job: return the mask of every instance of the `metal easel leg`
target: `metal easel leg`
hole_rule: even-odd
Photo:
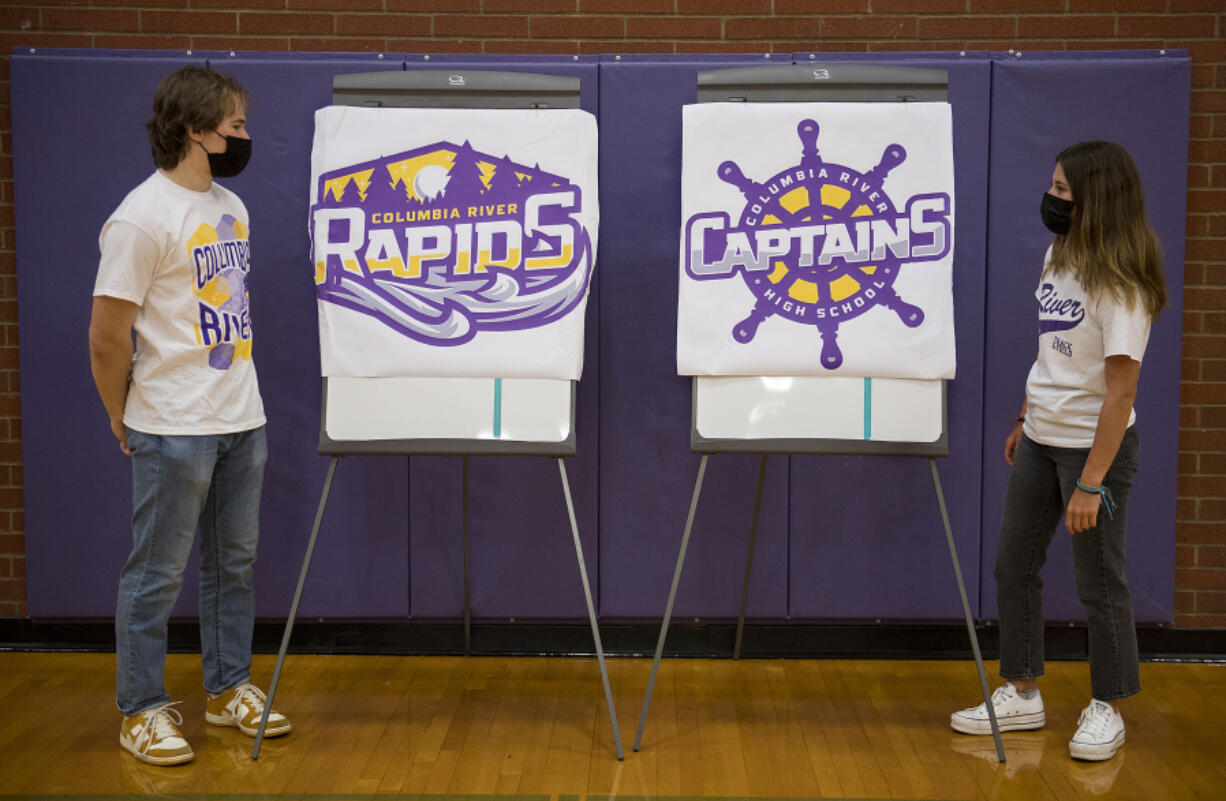
[[[578,564],[601,674],[618,759],[623,761],[624,755],[602,643],[598,627],[594,605],[581,544],[573,502],[563,459],[559,457],[557,461],[560,473],[562,486],[568,512]]]
[[[272,707],[302,593],[309,568],[334,474],[339,457],[334,455],[330,461],[317,511],[300,572],[299,578],[284,631],[275,667],[251,755],[253,761],[258,759],[270,711]]]
[[[709,454],[704,453],[701,458],[695,486],[680,548],[656,649],[649,680],[638,724],[633,750],[639,752],[646,719],[668,629],[680,577],[695,515],[697,505],[700,495]]]
[[[743,633],[756,541],[758,530],[767,464],[767,454],[763,453],[761,457],[750,537],[741,597],[733,656],[733,660],[739,660],[741,651]]]
[[[954,539],[935,459],[928,457],[955,576],[965,616],[968,633],[977,667],[983,694],[999,762],[1004,763],[1006,760],[997,719],[995,715],[983,661],[958,558]]]
[[[469,485],[468,456],[462,456],[462,503],[463,557],[464,611],[464,649],[465,655],[471,655],[471,621],[470,538]]]

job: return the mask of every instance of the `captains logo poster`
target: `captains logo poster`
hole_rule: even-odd
[[[331,107],[317,111],[310,225],[324,375],[528,377],[577,379],[581,370],[583,318],[597,243],[596,126],[590,114],[575,110],[376,109]]]
[[[954,373],[952,285],[953,219],[953,165],[950,109],[946,103],[716,103],[685,106],[683,117],[682,221],[677,364],[681,374],[766,375],[841,375],[890,378],[952,378]]]

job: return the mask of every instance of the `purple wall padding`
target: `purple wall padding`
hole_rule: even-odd
[[[577,395],[577,457],[566,460],[593,590],[604,618],[658,618],[664,605],[699,461],[689,451],[690,381],[675,374],[681,104],[693,102],[698,70],[774,63],[759,56],[517,57],[196,53],[192,56],[104,51],[22,51],[11,57],[21,338],[29,607],[32,618],[110,616],[119,568],[130,544],[130,471],[111,438],[90,378],[85,334],[102,223],[124,194],[152,170],[143,128],[156,81],[185,62],[208,63],[239,78],[255,97],[249,116],[256,154],[244,175],[229,182],[252,212],[252,298],[261,386],[270,421],[270,457],[263,505],[257,615],[286,615],[328,463],[316,451],[320,404],[318,340],[306,225],[312,110],[330,102],[332,75],[386,69],[453,67],[547,72],[581,77],[583,107],[600,115],[602,234],[587,323],[585,371]],[[814,60],[858,60],[949,69],[955,128],[958,227],[955,276],[959,377],[948,384],[951,457],[938,461],[973,605],[993,616],[992,560],[1005,474],[998,452],[1033,352],[1032,280],[1045,243],[1035,209],[1055,152],[1068,141],[1092,135],[1119,139],[1138,157],[1154,222],[1166,249],[1173,301],[1180,299],[1189,83],[1187,58],[1105,55],[989,60],[985,54],[814,54]],[[921,458],[771,456],[748,611],[752,618],[958,618],[960,613],[928,468]],[[459,457],[356,456],[340,460],[302,607],[307,616],[457,618],[463,608]],[[573,619],[586,614],[555,462],[545,458],[471,457],[472,605],[475,617]],[[1156,327],[1141,378],[1142,478],[1133,506],[1132,584],[1139,620],[1171,620],[1180,309],[1173,307]],[[759,457],[715,454],[711,459],[675,611],[681,618],[736,616]],[[1080,612],[1057,547],[1048,574],[1052,616],[1076,619]],[[193,571],[175,613],[189,617],[197,610]],[[67,114],[105,124],[65,124]]]
[[[1008,471],[1002,457],[1003,443],[1024,397],[1025,378],[1033,360],[1037,334],[1034,292],[1050,237],[1037,214],[1041,195],[1049,187],[1056,154],[1073,142],[1095,139],[1119,141],[1135,159],[1144,186],[1150,220],[1162,242],[1170,306],[1153,327],[1141,373],[1136,412],[1141,444],[1140,469],[1132,493],[1129,511],[1128,573],[1136,618],[1142,622],[1169,622],[1173,619],[1174,543],[1188,127],[1190,112],[1190,62],[1184,51],[1122,53],[997,55],[993,63],[988,274],[986,313],[987,363],[984,404],[984,465],[983,517],[985,574],[990,578]],[[1086,615],[1076,595],[1068,530],[1059,528],[1044,571],[1046,618],[1079,621]],[[982,616],[997,616],[994,581],[983,584]]]
[[[929,464],[923,458],[868,456],[792,456],[790,511],[790,613],[793,618],[856,618],[957,619],[963,614]],[[922,56],[870,54],[831,58],[826,54],[815,54],[815,60],[873,62],[889,65],[947,70],[952,109],[956,191],[953,278],[957,363],[956,379],[947,382],[949,457],[937,461],[963,576],[975,612],[980,573],[980,452],[984,349],[982,335],[985,276],[989,62],[985,54],[948,54]],[[797,62],[808,62],[808,53],[797,57]],[[823,157],[838,161],[826,148]]]
[[[60,262],[83,265],[71,287],[44,280],[33,257],[18,257],[26,293],[21,298],[26,347],[27,462],[30,466],[30,611],[36,617],[108,615],[114,607],[115,580],[129,544],[130,472],[112,444],[90,380],[84,332],[97,257],[97,230],[121,197],[152,170],[143,130],[155,82],[185,60],[64,51],[19,59],[14,95],[23,109],[18,161],[41,178],[22,179],[23,239],[27,244],[51,238],[76,245],[76,253]],[[261,387],[269,419],[270,455],[263,503],[257,615],[286,615],[328,464],[316,451],[320,404],[318,336],[306,224],[313,111],[330,102],[334,74],[405,68],[406,55],[360,56],[207,53],[196,59],[237,77],[254,97],[248,116],[255,143],[254,160],[241,177],[229,181],[251,210],[255,265],[251,281]],[[301,609],[303,615],[341,617],[455,617],[462,614],[462,553],[458,459],[360,456],[343,458],[338,467]],[[472,458],[473,610],[477,616],[583,617],[585,610],[556,462],[544,459]],[[594,290],[588,318],[587,376],[578,393],[579,456],[567,462],[591,577],[596,582],[596,426],[598,345]],[[583,77],[581,100],[584,109],[597,113],[596,60],[528,57],[478,61],[464,57],[418,57],[408,68],[475,68],[548,72]],[[61,107],[45,100],[61,96],[98,118],[121,96],[133,100],[108,118],[106,159],[65,160],[63,154],[99,147],[58,124]],[[90,505],[63,505],[56,478],[63,472],[59,457],[37,462],[40,453],[78,453],[100,466],[109,485],[89,484],[101,496]],[[115,187],[85,196],[70,237],[46,210],[61,202],[64,186]],[[65,565],[63,535],[101,526],[108,534],[76,564]],[[176,615],[193,615],[197,609],[194,571],[188,575]],[[53,183],[46,183],[46,162],[65,172]],[[51,331],[76,329],[79,338],[49,337]],[[63,575],[74,576],[71,594],[62,590]],[[38,448],[64,438],[64,448]],[[62,294],[76,304],[53,304]]]
[[[601,59],[601,136],[602,236],[600,252],[602,387],[600,430],[602,613],[614,617],[658,617],[663,613],[700,459],[689,452],[691,380],[676,375],[677,237],[680,221],[681,106],[696,101],[696,75],[701,70],[770,64],[760,56],[605,57]],[[760,458],[752,455],[719,455],[711,457],[674,610],[679,618],[737,616]],[[750,594],[750,616],[782,619],[787,613],[787,456],[770,458]]]
[[[537,457],[469,457],[472,615],[478,618],[586,618],[587,613],[556,459]],[[415,618],[456,618],[463,614],[463,555],[460,457],[412,457],[409,469],[411,612]],[[599,302],[604,263],[598,254],[585,324],[584,367],[576,398],[576,456],[565,460],[593,598],[599,598],[597,495],[598,411],[600,392]],[[543,73],[580,78],[580,108],[598,114],[597,57],[491,57],[409,56],[408,69],[478,69]],[[599,248],[604,246],[603,207]],[[602,205],[609,194],[601,187]]]
[[[691,380],[675,376],[676,284],[676,232],[680,219],[680,105],[694,101],[697,70],[766,64],[762,57],[624,58],[620,61],[601,60],[602,179],[607,224],[635,235],[605,239],[602,371],[606,388],[602,408],[602,531],[620,533],[602,538],[601,565],[606,581],[602,607],[605,615],[658,616],[667,594],[696,475],[698,457],[688,453]],[[961,612],[929,470],[923,460],[886,457],[770,457],[748,612],[757,618],[957,617]],[[953,459],[941,462],[955,486],[977,488],[954,505],[954,526],[964,568],[975,591],[978,561],[979,412],[982,389],[982,313],[989,61],[983,54],[973,58],[873,56],[876,63],[949,69],[954,112],[959,202],[955,284],[959,331],[959,376],[949,387]],[[736,616],[752,514],[758,457],[717,454],[711,458],[676,603],[678,616]]]
[[[110,615],[119,572],[130,544],[130,470],[110,435],[89,375],[86,329],[98,256],[97,231],[125,194],[153,170],[144,130],[156,81],[190,59],[106,56],[88,52],[15,58],[14,101],[23,111],[15,145],[21,225],[19,263],[23,328],[23,411],[26,437],[29,597],[31,617]],[[288,610],[328,462],[315,451],[320,402],[318,338],[305,223],[313,108],[330,102],[332,73],[379,70],[376,58],[270,57],[196,53],[196,63],[210,63],[237,76],[255,98],[248,116],[255,141],[253,161],[243,175],[226,183],[243,197],[251,213],[254,262],[251,285],[256,360],[267,413],[270,455],[262,507],[257,615],[284,616]],[[395,616],[407,615],[406,459],[381,457],[345,460],[339,467],[301,611],[306,615]],[[66,107],[107,123],[102,133],[84,137],[61,123]],[[187,575],[175,615],[195,615],[197,607],[195,568]],[[86,468],[91,479],[64,493],[65,456]],[[48,261],[74,267],[54,277],[44,269],[47,242],[68,250]],[[56,210],[68,198],[73,212],[69,231]]]
[[[87,343],[87,330],[98,258],[98,234],[105,219],[128,191],[153,170],[144,130],[153,90],[162,75],[187,63],[205,64],[205,58],[169,55],[93,56],[47,56],[24,53],[11,59],[22,390],[28,604],[30,616],[113,615],[119,571],[130,547],[131,480],[127,459],[119,450],[92,384]],[[176,612],[195,612],[195,592],[185,592]],[[194,568],[186,586],[195,587]]]
[[[289,56],[282,53],[211,57],[210,65],[237,78],[254,98],[247,115],[253,139],[253,161],[240,177],[226,183],[244,199],[252,218],[253,263],[251,293],[257,328],[256,362],[269,423],[270,454],[262,506],[260,564],[257,570],[257,615],[285,616],[289,609],[329,461],[316,452],[321,390],[315,293],[311,270],[307,218],[314,109],[330,104],[332,75],[402,68],[403,56]],[[363,617],[403,617],[408,614],[409,548],[405,533],[408,522],[408,460],[403,456],[342,458],[337,467],[300,610],[304,616]]]

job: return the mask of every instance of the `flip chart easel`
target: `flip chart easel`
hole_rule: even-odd
[[[625,759],[564,459],[575,454],[575,381],[542,379],[462,378],[324,378],[319,452],[331,458],[251,757],[257,760],[337,463],[342,454],[461,455],[464,565],[464,652],[471,651],[470,534],[468,460],[469,455],[536,455],[556,458],[618,758]],[[451,108],[579,108],[580,79],[528,73],[467,70],[420,70],[337,75],[332,83],[334,105]]]
[[[907,455],[927,457],[999,761],[1006,760],[935,459],[948,454],[945,382],[827,377],[695,377],[693,381],[691,451],[702,454],[633,746],[639,751],[709,456],[714,453],[761,453],[761,457],[733,656],[739,660],[768,455],[772,453],[797,454]],[[740,102],[823,101],[862,102],[946,101],[948,84],[945,70],[840,64],[738,68],[698,73],[698,102]]]

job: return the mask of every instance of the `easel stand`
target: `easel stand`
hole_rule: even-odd
[[[940,415],[939,436],[934,439],[926,424],[916,428],[913,438],[873,440],[870,434],[873,406],[870,393],[872,379],[864,378],[864,440],[850,439],[844,430],[813,427],[813,397],[798,395],[798,386],[789,383],[789,389],[757,389],[758,401],[753,400],[754,390],[741,386],[740,394],[722,395],[715,391],[721,381],[744,381],[746,377],[695,376],[693,386],[691,448],[702,455],[633,746],[639,751],[709,456],[716,452],[760,453],[761,457],[733,657],[740,657],[752,566],[762,502],[768,453],[840,453],[926,456],[929,460],[951,559],[999,760],[1005,762],[1004,752],[934,457],[948,455],[944,382],[918,382],[909,389],[893,390],[908,398],[925,399],[922,407]],[[948,100],[948,74],[942,70],[861,64],[808,64],[699,71],[696,83],[697,102],[847,102],[898,103]],[[769,402],[772,433],[748,432],[743,421],[753,417],[756,402]],[[762,322],[754,313],[734,330],[733,336],[744,342],[745,324]],[[705,410],[723,409],[700,425],[700,397]],[[933,402],[932,384],[940,383],[939,407]],[[815,141],[809,140],[812,158],[817,156]],[[804,129],[805,136],[814,136],[816,129]],[[830,380],[802,377],[796,381]]]
[[[440,437],[434,430],[405,430],[412,423],[394,415],[392,434],[382,429],[377,437],[333,435],[328,423],[331,391],[355,379],[339,379],[331,389],[325,376],[321,420],[320,452],[332,456],[305,556],[251,758],[257,760],[339,454],[358,453],[460,455],[464,580],[464,653],[471,653],[471,587],[470,572],[469,455],[556,456],[618,759],[625,759],[567,474],[562,457],[574,454],[575,381],[562,390],[569,395],[569,416],[564,425],[565,439],[499,438],[500,423],[495,423],[491,440],[485,432],[484,421],[465,434]],[[450,69],[446,70],[394,70],[333,76],[333,104],[361,107],[531,109],[580,108],[581,78],[532,73]],[[388,379],[360,381],[362,402],[342,401],[336,405],[347,410],[337,416],[341,419],[366,416],[367,410],[381,403],[394,408],[413,407],[413,398],[425,397],[436,404],[445,390],[447,399],[482,397],[490,390],[483,379],[466,379],[468,386],[441,390],[420,384],[431,379]],[[495,421],[501,420],[500,392],[502,379],[493,378]],[[557,391],[544,388],[540,398]],[[561,382],[540,381],[544,385],[555,385]]]
[[[272,707],[303,589],[308,572],[339,456],[334,455],[330,460],[314,523],[308,542],[264,708],[251,755],[252,760],[258,759],[270,711]],[[601,638],[599,631],[567,474],[563,458],[556,457],[582,584],[598,660],[618,759],[623,761],[624,755]],[[468,455],[462,457],[462,509],[464,548],[464,641],[466,654],[471,651],[471,621],[469,559],[470,543],[468,491]]]
[[[962,574],[935,459],[931,455],[928,459],[938,501],[954,573],[964,612],[968,634],[975,660],[999,761],[1006,761],[998,724],[991,701],[989,687]],[[703,453],[701,459],[658,640],[633,746],[634,751],[639,751],[656,679],[671,619],[673,607],[704,479],[709,453]],[[762,452],[745,573],[742,589],[733,658],[739,660],[750,579],[764,487],[767,454]]]

